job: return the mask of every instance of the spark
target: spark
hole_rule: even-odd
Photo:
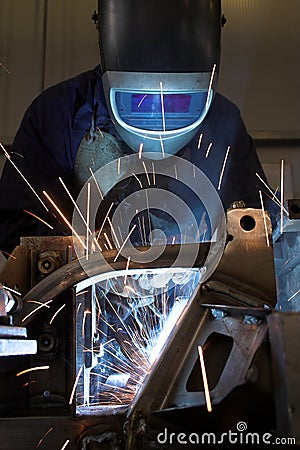
[[[46,437],[53,429],[53,427],[51,427],[43,436],[39,441],[36,447],[37,448],[38,448]]]
[[[143,247],[145,244],[145,239],[142,227],[141,219],[142,218],[138,217],[139,227],[139,232],[141,239]]]
[[[276,191],[277,193],[278,188],[273,192],[270,188],[260,176],[258,173],[255,173],[255,174],[259,179],[272,195],[272,198],[271,198],[280,208],[282,207],[285,213],[288,214],[288,212],[284,207],[281,202],[280,202],[276,196]]]
[[[216,64],[214,64],[210,80],[209,85],[207,97],[205,108],[206,110],[208,107],[209,100],[210,98],[210,94],[212,87],[213,80],[216,68]]]
[[[24,156],[21,154],[17,152],[11,151],[11,154],[15,154],[20,157],[24,159]]]
[[[86,317],[88,314],[91,314],[91,311],[89,310],[85,310],[83,315],[82,326],[82,337],[84,337],[84,331],[85,327]]]
[[[224,160],[222,169],[220,175],[219,183],[218,186],[218,190],[220,190],[223,176],[227,160],[230,148],[230,146],[228,146]]]
[[[213,142],[211,142],[208,147],[205,155],[205,158],[208,158],[210,150],[213,144],[211,143]]]
[[[96,130],[100,132],[102,138],[104,138],[104,135],[101,129],[100,129],[97,125]]]
[[[280,219],[280,234],[284,233],[283,232],[283,212],[284,194],[284,160],[281,160],[281,169],[280,174],[281,172],[280,179],[280,188],[281,192],[280,193],[281,197],[280,204],[281,202]]]
[[[144,143],[140,143],[139,150],[139,154],[138,152],[139,156],[139,158],[140,160],[142,156],[143,144]]]
[[[72,389],[69,401],[69,405],[71,405],[72,404],[75,393],[76,388],[82,371],[83,369],[83,367],[81,366],[78,372],[72,388]]]
[[[82,305],[82,303],[79,303],[79,304],[76,311],[76,319],[78,317],[79,311]],[[80,294],[84,293],[82,292],[78,293]]]
[[[16,260],[17,258],[13,255],[5,251],[0,249],[0,251],[4,254],[5,254],[10,257]]]
[[[153,163],[152,161],[152,168],[153,182],[154,186],[156,184],[155,171],[154,161]]]
[[[260,189],[259,192],[261,204],[262,211],[264,224],[265,231],[267,244],[268,248],[270,246],[268,233],[266,221],[265,211],[263,202],[262,193]]]
[[[99,318],[102,313],[101,307],[99,301],[97,294],[95,293],[94,295],[95,301],[97,305],[99,312]]]
[[[27,369],[17,373],[16,376],[18,377],[26,373],[33,372],[31,371],[43,370],[47,370],[51,367],[48,365],[46,366],[38,366],[31,368]]]
[[[0,141],[0,147],[1,147],[3,151],[5,156],[22,178],[33,193],[48,213],[50,211],[37,193],[29,182],[26,178],[14,163],[11,158],[10,156]]]
[[[0,62],[0,67],[1,67],[10,75],[11,75],[11,71],[3,64]]]
[[[139,184],[142,189],[143,187],[143,186],[141,182],[137,176],[133,173],[131,174],[135,177]]]
[[[53,322],[55,318],[59,313],[66,305],[67,304],[63,304],[54,314],[50,320],[49,322],[50,326]]]
[[[89,235],[90,231],[89,227],[90,213],[90,183],[87,183],[87,199],[86,216],[87,214],[86,223],[86,260],[88,260],[89,256]]]
[[[124,278],[124,285],[126,285],[127,279],[127,273],[129,268],[130,262],[131,257],[129,256],[127,260],[127,262],[125,272],[126,272]]]
[[[130,324],[126,323],[127,318],[119,308],[119,303],[111,300],[106,294],[106,287],[95,286],[101,293],[101,298],[106,300],[108,305],[118,322],[110,323],[105,319],[105,314],[98,314],[99,303],[95,305],[98,321],[95,332],[98,336],[103,335],[106,339],[103,347],[105,346],[101,362],[100,374],[97,369],[93,370],[91,374],[99,379],[100,390],[91,395],[87,386],[80,384],[80,389],[84,395],[76,394],[77,406],[85,407],[86,403],[80,404],[81,398],[85,399],[89,398],[89,405],[107,406],[112,407],[122,404],[127,405],[131,403],[143,381],[149,373],[154,360],[153,353],[156,358],[158,341],[157,336],[158,329],[164,330],[169,317],[169,311],[172,315],[172,308],[173,302],[170,303],[167,295],[151,295],[152,300],[141,298],[137,299],[129,274],[124,282],[123,292],[128,292],[128,306],[131,310],[131,317]],[[112,378],[107,379],[107,374],[120,375],[120,384],[116,385]],[[176,315],[169,323],[174,325],[179,311],[176,311]],[[128,257],[126,267],[127,271],[130,263]],[[124,298],[120,296],[120,302],[124,305]],[[85,352],[84,340],[81,344]],[[77,371],[82,364],[78,364]],[[168,332],[170,332],[169,326],[167,326]],[[94,354],[98,355],[97,349]],[[100,326],[101,323],[107,327]],[[106,328],[110,331],[104,332]],[[94,351],[90,349],[86,351]]]
[[[146,165],[144,161],[142,161],[143,166],[146,174],[146,176],[148,183],[149,187],[151,185],[149,176]]]
[[[113,236],[118,248],[120,247],[120,244],[117,236],[112,223],[110,218],[108,217],[107,219],[111,228],[111,231]]]
[[[120,157],[119,156],[118,161],[117,174],[120,175],[121,161]]]
[[[0,288],[2,288],[10,292],[19,296],[21,296],[21,293],[18,291],[14,289],[8,287],[4,285],[3,286],[0,282]]]
[[[131,230],[128,234],[119,250],[115,258],[114,257],[114,261],[115,263],[117,259],[124,247],[130,236],[136,227],[136,225],[134,225]]]
[[[144,242],[146,246],[147,239],[146,234],[146,230],[145,225],[144,214],[141,218],[142,228],[143,230]]]
[[[43,303],[39,306],[33,310],[22,319],[22,322],[25,322],[30,316],[43,307],[48,307],[48,304],[52,302],[54,300],[50,300],[48,301],[44,303]],[[28,302],[30,302],[29,300]]]
[[[68,445],[70,441],[68,438],[63,445],[60,450],[65,450],[65,449]]]
[[[166,131],[165,116],[164,106],[163,89],[163,85],[161,81],[160,83],[160,91],[161,103],[162,115],[163,129],[164,133]]]
[[[148,220],[149,232],[153,231],[152,230],[151,220],[150,215],[150,211],[148,195],[147,190],[143,191],[145,192],[146,201],[147,211]]]
[[[279,186],[277,186],[273,194],[272,200],[274,201],[274,197],[276,197],[276,195],[279,189]]]
[[[43,193],[64,221],[74,234],[77,238],[84,248],[86,248],[85,244],[84,243],[76,231],[64,215],[59,208],[47,193],[46,191],[43,191]]]
[[[175,164],[174,165],[174,169],[176,181],[178,179],[177,168]]]
[[[137,106],[139,109],[141,105],[148,95],[149,94],[145,94],[139,102]]]
[[[51,308],[46,304],[42,302],[33,300],[27,300],[27,303],[32,303],[39,304],[39,305],[47,307],[49,309]]]
[[[93,235],[92,231],[91,231],[87,222],[80,210],[80,209],[74,199],[69,190],[63,181],[61,177],[59,177],[59,180],[66,192],[74,206],[80,217],[89,231],[89,235]],[[102,250],[98,242],[94,237],[93,240],[93,241],[101,252]]]
[[[31,212],[27,210],[23,209],[23,213],[24,212],[32,216],[37,219],[43,223],[51,229],[53,230],[53,226],[52,226],[49,224],[44,220],[38,216]]]
[[[198,144],[197,148],[200,149],[201,143],[203,137],[203,133],[201,133],[199,137]]]
[[[105,217],[99,230],[97,236],[97,238],[98,240],[100,236],[104,226],[107,218],[108,218],[110,212],[114,204],[114,202],[111,203],[113,204],[111,204]]]
[[[287,301],[291,301],[300,291],[300,288],[298,291],[294,293],[291,297],[289,297]]]
[[[198,349],[199,357],[200,361],[201,369],[203,380],[205,396],[206,399],[207,411],[210,412],[212,411],[210,396],[207,379],[206,371],[204,361],[202,345],[201,347],[199,344]]]
[[[128,285],[124,285],[124,289],[128,291],[134,293],[132,294],[137,294],[135,290],[132,286]]]
[[[104,198],[98,183],[93,172],[91,168],[89,168],[91,174],[93,178],[99,193],[101,198],[102,201],[103,199]]]
[[[108,237],[106,232],[103,233],[103,234],[108,244],[110,250],[114,249],[113,248],[113,247]]]
[[[163,157],[165,157],[165,153],[164,146],[161,134],[160,137],[160,138],[162,153]]]
[[[33,380],[28,382],[27,382],[22,385],[23,388],[29,386],[31,384],[35,383],[36,381],[37,380]]]

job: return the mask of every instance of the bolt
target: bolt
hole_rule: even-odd
[[[224,318],[226,314],[223,310],[218,309],[214,308],[212,308],[211,311],[211,313],[213,317],[214,318],[218,320]]]
[[[245,315],[244,318],[243,323],[247,325],[258,325],[260,321],[257,317],[249,315]]]

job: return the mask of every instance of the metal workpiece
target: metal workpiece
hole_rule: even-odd
[[[242,292],[245,297],[248,296],[249,304],[254,306],[252,300],[256,298],[261,305],[266,304],[274,307],[276,303],[276,287],[274,269],[274,262],[272,242],[272,232],[271,221],[269,215],[260,209],[246,208],[232,209],[227,212],[227,232],[229,240],[227,244],[222,258],[216,270],[211,279],[222,283],[237,293]]]
[[[273,371],[274,375],[274,388],[277,417],[277,430],[279,434],[295,437],[297,445],[300,445],[300,432],[299,428],[300,418],[300,390],[299,375],[300,369],[299,352],[298,348],[299,342],[300,312],[276,312],[268,317],[268,321]]]
[[[35,340],[31,340],[11,339],[6,338],[4,339],[0,338],[0,357],[8,356],[25,355],[36,354],[37,350],[37,344]]]
[[[236,280],[229,279],[223,276],[222,278],[223,282],[219,281],[218,280],[219,273],[214,280],[214,277],[213,277],[202,285],[201,290],[206,302],[207,301],[211,300],[212,304],[217,303],[219,304],[223,300],[225,304],[234,306],[242,306],[256,308],[260,306],[270,307],[270,305],[263,302],[262,299],[263,295],[257,290],[255,293],[255,288],[252,287],[252,296],[244,292],[243,287],[246,291],[249,287],[248,283],[246,286],[241,283],[237,286]]]
[[[0,284],[0,356],[10,356],[36,354],[37,348],[37,344],[35,340],[27,340],[27,331],[25,327],[17,327],[13,325],[13,319],[10,313],[12,310],[17,309],[18,303],[14,298],[10,290]]]
[[[6,263],[3,267],[1,273],[1,282],[10,287],[16,286],[23,298],[28,293],[31,288],[42,280],[45,276],[63,266],[75,258],[75,254],[73,247],[75,238],[71,236],[37,236],[33,237],[23,237],[20,241],[20,245],[15,248]]]
[[[64,265],[33,286],[23,297],[24,303],[24,307],[21,313],[17,314],[15,318],[15,323],[21,323],[24,318],[33,311],[34,305],[25,301],[29,299],[37,300],[43,303],[55,298],[61,293],[88,278],[106,273],[112,270],[118,271],[126,269],[129,254],[121,256],[114,262],[117,254],[117,250],[109,250],[102,253],[101,259],[97,253],[90,255],[88,260],[79,260],[75,259]],[[158,259],[146,265],[148,269],[155,268],[167,268],[171,266],[178,254],[181,245],[178,244],[167,247]],[[205,262],[208,251],[210,247],[210,243],[204,243],[199,246],[198,256],[195,262],[195,267],[202,267]],[[132,261],[130,265],[131,269],[145,269],[145,264]],[[140,251],[147,251],[149,247],[139,247]],[[32,316],[29,316],[25,323],[29,323],[32,319]],[[185,244],[187,251],[192,244]],[[186,267],[188,267],[188,261]]]
[[[49,415],[38,415],[30,417],[17,418],[13,417],[0,419],[0,433],[2,437],[0,441],[0,450],[25,450],[34,449],[40,442],[40,447],[48,450],[61,449],[65,443],[66,449],[79,450],[90,450],[97,447],[92,447],[93,444],[109,442],[109,437],[114,436],[117,432],[119,436],[122,434],[122,426],[118,418],[112,417],[104,419],[99,419],[99,417],[80,417],[76,418],[68,416]],[[116,447],[104,447],[112,450]]]
[[[97,253],[90,255],[86,262],[75,258],[73,247],[73,237],[34,237],[32,238],[22,238],[20,246],[15,249],[13,256],[16,256],[16,260],[9,260],[1,274],[2,280],[9,285],[19,285],[24,299],[35,299],[42,302],[54,298],[60,293],[84,279],[88,273],[92,276],[108,271],[107,265],[103,264],[103,259],[98,257]],[[241,290],[253,306],[256,306],[255,299],[262,304],[269,304],[274,306],[276,299],[273,253],[271,244],[267,246],[264,218],[261,210],[244,208],[228,210],[227,219],[227,231],[229,239],[219,265],[212,278],[215,282],[220,282],[238,296]],[[180,248],[185,247],[188,255],[188,248],[194,244],[175,245],[169,245],[160,257],[148,264],[148,268],[167,267],[173,265]],[[45,266],[45,262],[42,258],[50,252],[61,253],[61,261],[57,269],[46,274],[39,270],[39,266]],[[210,247],[210,243],[201,243],[199,247],[198,256],[193,267],[202,267],[205,262]],[[125,248],[124,252],[113,265],[115,270],[125,269],[127,261]],[[109,250],[102,253],[104,259],[109,265],[115,260],[117,250]],[[23,316],[29,313],[33,309],[32,305],[25,304]],[[131,268],[145,268],[145,265],[131,261]],[[270,219],[266,216],[268,235],[270,231]],[[48,266],[53,267],[53,256]],[[190,262],[187,257],[187,268]],[[143,252],[143,247],[138,249]],[[15,321],[19,320],[18,314]],[[146,246],[144,250],[149,250]]]
[[[244,383],[251,363],[256,352],[266,334],[267,326],[265,321],[258,326],[245,323],[240,319],[228,314],[218,320],[210,320],[209,308],[202,307],[199,301],[193,301],[190,306],[176,326],[168,342],[164,353],[159,359],[130,407],[131,412],[137,410],[147,415],[151,411],[191,407],[207,404],[200,375],[201,373],[198,354],[198,346],[209,349],[211,356],[215,352],[215,361],[211,360],[211,365],[207,366],[208,377],[210,385],[210,395],[213,404],[218,404],[237,386]]]
[[[273,232],[275,271],[277,279],[277,309],[283,311],[300,311],[300,222],[300,199],[291,199],[286,202],[285,208],[289,214],[283,214],[282,220],[279,220]]]
[[[199,348],[203,351],[214,422],[220,431],[225,417],[236,422],[246,417],[258,417],[253,411],[260,401],[267,402],[268,431],[274,426],[272,401],[268,388],[272,383],[269,374],[269,355],[263,350],[268,342],[268,317],[272,315],[276,300],[272,242],[267,242],[270,232],[270,221],[260,210],[235,207],[227,213],[227,242],[219,264],[210,277],[205,278],[207,259],[214,244],[209,242],[201,243],[192,266],[189,257],[176,264],[178,253],[183,249],[188,256],[193,244],[177,244],[164,246],[156,259],[148,263],[137,262],[130,258],[130,248],[120,254],[114,249],[78,257],[71,237],[51,237],[24,238],[12,254],[18,259],[9,258],[0,276],[0,280],[10,287],[18,287],[21,293],[22,306],[11,313],[15,330],[27,329],[28,336],[36,342],[36,353],[26,359],[10,358],[7,371],[0,372],[0,386],[4,386],[9,376],[8,390],[1,390],[0,415],[10,417],[5,430],[0,420],[0,431],[7,437],[5,450],[35,447],[42,437],[48,448],[60,448],[68,440],[69,449],[88,450],[106,445],[112,448],[142,449],[159,447],[155,439],[155,432],[163,429],[170,421],[164,419],[165,414],[184,415],[182,420],[174,420],[175,431],[190,426],[192,411],[197,410],[202,429],[211,424],[206,412],[208,406],[204,380],[199,358]],[[23,432],[27,426],[30,430],[21,446],[9,437],[15,428]],[[240,392],[246,400],[242,417],[238,417],[239,403],[236,392]],[[17,338],[26,342],[25,335],[12,337],[6,330],[5,342]],[[36,418],[41,413],[48,416],[48,429],[42,417]],[[263,364],[257,362],[257,354],[262,355]],[[148,251],[150,247],[139,247],[139,252]],[[53,430],[46,435],[51,423]]]

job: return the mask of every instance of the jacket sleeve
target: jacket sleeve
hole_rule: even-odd
[[[20,236],[36,235],[61,234],[65,231],[43,205],[48,206],[43,190],[56,199],[63,209],[67,208],[65,201],[65,195],[57,177],[61,177],[67,185],[70,184],[72,173],[72,161],[70,153],[70,133],[74,99],[69,95],[64,95],[61,88],[50,88],[33,101],[25,114],[10,150],[10,160],[6,161],[0,182],[0,249],[9,253],[19,243]],[[29,212],[36,215],[47,222],[52,228],[33,216]]]

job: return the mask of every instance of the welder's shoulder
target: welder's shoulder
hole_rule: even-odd
[[[239,109],[237,105],[235,104],[225,96],[223,94],[217,93],[216,93],[212,106],[212,107],[215,111],[219,113],[219,115],[226,116],[227,118],[231,118],[234,120],[240,120],[241,118],[241,114]]]
[[[74,106],[79,103],[79,104],[85,101],[89,87],[95,74],[95,70],[89,70],[66,80],[60,82],[47,88],[35,98],[29,107],[29,110],[34,111],[53,112],[61,110],[68,110],[73,111]]]

